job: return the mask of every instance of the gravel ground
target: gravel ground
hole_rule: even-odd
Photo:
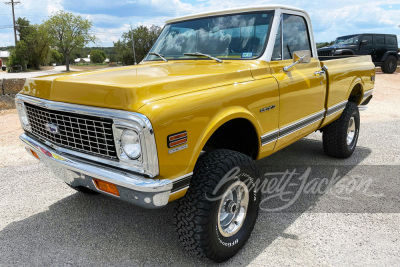
[[[400,261],[400,192],[397,181],[400,173],[400,73],[390,75],[377,73],[375,93],[368,110],[361,113],[361,131],[358,146],[353,156],[345,160],[338,160],[327,157],[323,153],[320,133],[315,133],[271,156],[257,162],[263,172],[291,170],[295,168],[298,173],[302,173],[311,166],[311,178],[331,177],[335,168],[342,179],[332,187],[337,191],[303,195],[284,212],[261,212],[250,240],[238,255],[222,265],[231,266],[246,265],[277,266],[397,266]],[[88,196],[77,193],[59,181],[42,165],[26,153],[18,140],[18,135],[22,133],[15,110],[0,112],[0,182],[6,186],[0,186],[0,266],[57,266],[80,265],[100,266],[213,265],[210,261],[195,258],[182,249],[175,234],[171,216],[173,204],[159,210],[146,210],[103,196]],[[343,186],[348,189],[361,181],[369,181],[369,187],[351,191],[343,190]],[[276,198],[275,205],[283,204]]]

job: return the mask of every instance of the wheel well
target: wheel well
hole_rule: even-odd
[[[358,84],[354,86],[350,94],[348,101],[353,102],[357,104],[359,104],[362,98],[362,88],[361,84]]]
[[[238,118],[240,119],[234,119],[227,122],[218,128],[209,139],[202,150],[208,152],[218,149],[227,149],[235,151],[240,152],[253,158],[256,159],[258,152],[258,136],[256,131],[252,123],[246,119]]]

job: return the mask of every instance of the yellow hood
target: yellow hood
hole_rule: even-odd
[[[49,100],[78,104],[135,111],[144,105],[158,100],[183,94],[194,91],[202,90],[225,85],[253,80],[251,69],[257,68],[258,61],[226,61],[219,63],[207,60],[187,61],[178,61],[143,63],[139,65],[126,67],[84,72],[52,75],[28,79],[21,93]]]

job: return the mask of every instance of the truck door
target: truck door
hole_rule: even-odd
[[[374,52],[374,48],[372,35],[363,35],[361,39],[362,43],[363,42],[365,43],[363,44],[360,43],[360,55],[369,55],[373,56]]]
[[[375,62],[381,62],[382,60],[382,58],[386,51],[385,38],[385,36],[383,35],[374,35],[373,38],[373,43],[375,47],[375,51],[373,55],[372,56],[372,61]]]
[[[275,150],[280,148],[301,138],[307,134],[317,129],[324,116],[324,111],[326,91],[326,78],[316,54],[312,57],[310,63],[300,63],[291,68],[288,72],[284,72],[283,68],[293,63],[293,54],[295,51],[308,50],[312,52],[309,32],[306,20],[301,16],[289,14],[283,14],[271,59],[271,70],[279,85],[280,95],[279,135]]]

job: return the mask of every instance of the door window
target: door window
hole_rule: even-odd
[[[293,58],[293,53],[296,51],[307,50],[311,51],[311,47],[307,24],[304,18],[300,16],[294,15],[284,14],[280,25],[278,31],[275,42],[274,49],[272,55],[272,60],[291,59]]]
[[[383,35],[382,36],[380,35],[375,35],[374,38],[374,43],[380,45],[385,43],[385,39]]]
[[[392,36],[386,36],[386,41],[388,45],[397,45],[396,37]]]
[[[303,50],[311,50],[309,38],[307,25],[303,17],[294,15],[284,14],[283,17],[283,32],[282,30],[283,38],[283,59],[293,59],[293,52]]]
[[[372,35],[365,35],[362,37],[362,41],[366,41],[366,45],[371,45],[372,43]]]

